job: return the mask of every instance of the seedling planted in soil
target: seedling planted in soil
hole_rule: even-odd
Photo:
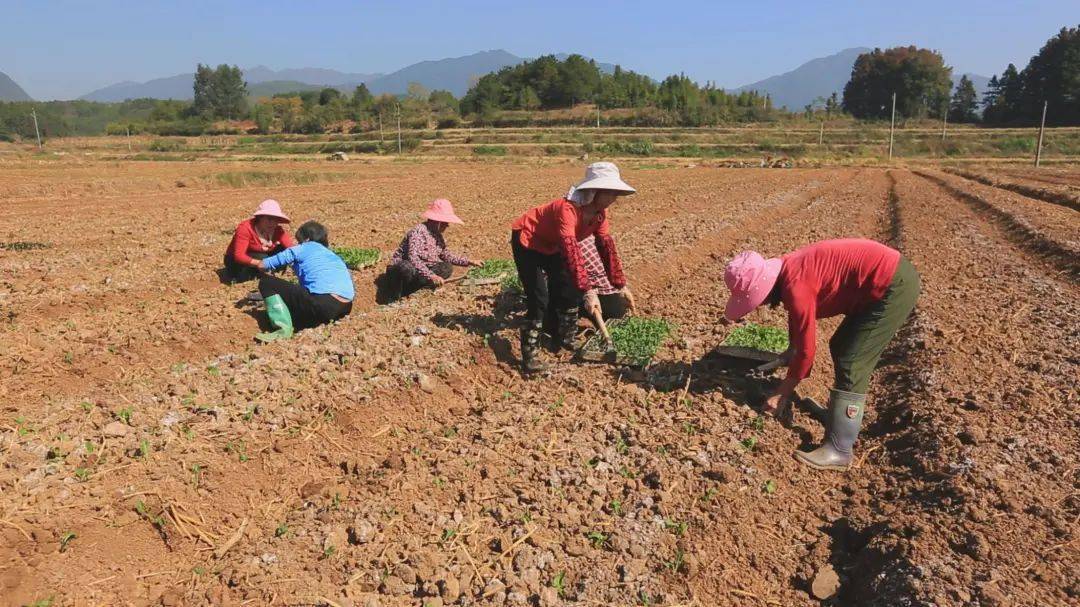
[[[77,534],[73,532],[69,531],[62,534],[60,538],[59,546],[59,550],[61,553],[65,552],[68,546],[71,541],[77,538]]]
[[[562,597],[565,591],[566,575],[565,571],[559,571],[553,578],[551,583],[551,587],[555,589],[558,595],[558,596]]]
[[[593,548],[598,549],[604,548],[608,541],[608,535],[598,531],[591,531],[586,536]]]
[[[509,275],[516,275],[516,266],[513,260],[505,259],[492,259],[485,260],[481,266],[472,268],[466,273],[466,278],[473,279],[496,278],[502,278]]]

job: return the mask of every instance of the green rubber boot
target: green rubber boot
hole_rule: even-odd
[[[865,406],[866,395],[836,390],[831,390],[825,441],[821,446],[811,452],[795,452],[795,457],[803,463],[817,470],[846,470],[851,464],[853,457],[852,448],[860,432]]]
[[[275,295],[265,298],[265,302],[268,316],[273,326],[277,327],[277,330],[272,332],[261,332],[256,334],[255,337],[259,342],[267,343],[277,340],[290,338],[293,334],[294,330],[291,315],[286,305],[280,295]]]

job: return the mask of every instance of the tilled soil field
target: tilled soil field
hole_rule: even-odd
[[[508,257],[508,223],[521,211],[562,194],[581,172],[579,165],[407,162],[336,165],[330,178],[314,165],[231,163],[227,170],[281,173],[274,187],[221,188],[215,164],[121,163],[88,167],[54,163],[6,166],[0,176],[0,313],[0,605],[813,605],[919,605],[1071,605],[1080,600],[1080,462],[1080,323],[1076,210],[933,170],[624,168],[624,177],[640,191],[612,209],[615,233],[643,314],[674,321],[678,331],[645,372],[561,360],[550,376],[524,380],[516,370],[518,301],[491,288],[446,287],[389,307],[375,306],[372,282],[382,266],[353,273],[359,298],[349,319],[269,346],[252,343],[261,316],[241,301],[253,285],[223,285],[215,275],[233,227],[263,198],[275,197],[295,220],[318,218],[330,227],[332,244],[380,248],[387,257],[428,199],[448,196],[468,223],[447,233],[452,247],[478,258]],[[800,411],[788,425],[758,416],[752,388],[724,379],[710,354],[732,328],[722,324],[724,261],[743,247],[777,255],[814,240],[845,236],[873,237],[900,248],[921,271],[924,289],[916,313],[877,371],[856,467],[847,473],[820,474],[800,466],[790,454],[821,439],[821,428]],[[831,376],[826,344],[836,320],[823,322],[821,358],[802,392],[824,401]],[[783,327],[782,314],[763,310],[752,320]]]

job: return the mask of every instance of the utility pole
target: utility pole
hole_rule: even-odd
[[[893,156],[894,141],[895,121],[896,99],[895,91],[892,96],[892,105],[891,118],[890,133],[888,155],[889,160],[891,163]]]
[[[378,125],[380,136],[380,144],[384,143],[384,139],[382,123],[382,115],[380,110],[378,114]]]
[[[127,145],[129,153],[131,153],[132,149],[131,148],[130,129],[130,125],[126,125],[126,135]]]
[[[597,103],[597,111],[596,124],[596,128],[600,129],[601,114],[600,105],[598,101]]]
[[[1044,134],[1046,113],[1047,113],[1048,102],[1044,100],[1044,106],[1040,126],[1037,144],[1035,161],[1034,165],[1037,169],[1040,165],[1041,159],[1041,153],[1043,145]]]
[[[821,146],[823,143],[824,121],[824,119],[820,124],[818,145]]]
[[[402,152],[401,125],[401,114],[400,105],[395,106],[396,111],[397,125],[397,134],[398,154],[400,155]]]
[[[39,150],[42,149],[42,143],[39,129],[38,122],[36,115],[36,109],[32,109],[32,115],[35,128],[36,137]]]
[[[942,135],[941,139],[943,143],[946,139],[947,119],[948,111],[947,107],[943,114],[943,120]]]

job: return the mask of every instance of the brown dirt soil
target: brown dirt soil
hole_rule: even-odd
[[[478,258],[508,257],[508,223],[521,211],[562,194],[580,172],[579,165],[416,162],[347,163],[327,169],[305,163],[95,163],[70,161],[14,164],[0,175],[1,240],[48,243],[49,249],[0,252],[0,607],[54,598],[54,605],[810,605],[835,570],[838,594],[825,603],[885,605],[1067,605],[1077,601],[1080,406],[1076,275],[1001,219],[1006,211],[1046,241],[1063,243],[1079,222],[949,176],[871,169],[726,170],[702,167],[628,170],[624,175],[641,192],[614,207],[613,227],[643,313],[677,322],[677,333],[645,372],[560,361],[551,374],[527,381],[516,372],[518,302],[491,287],[423,292],[396,306],[374,306],[372,281],[381,267],[353,273],[359,300],[349,319],[264,347],[251,343],[261,315],[240,302],[252,285],[223,285],[214,274],[233,228],[262,198],[276,197],[295,220],[318,218],[330,227],[332,244],[392,249],[429,199],[446,195],[468,223],[447,233],[452,247]],[[789,425],[757,416],[753,386],[724,379],[709,354],[725,337],[722,262],[744,247],[778,255],[815,239],[868,236],[898,246],[922,272],[924,293],[915,316],[887,353],[876,376],[856,469],[836,475],[801,468],[790,453],[820,441],[822,429],[801,411]],[[837,319],[822,321],[820,360],[801,392],[824,400],[831,373],[826,344]],[[220,189],[212,176],[225,170],[282,173],[279,186]],[[288,185],[287,174],[339,172],[313,183]],[[782,313],[763,309],[753,320],[783,326]],[[974,205],[954,190],[988,201]]]

